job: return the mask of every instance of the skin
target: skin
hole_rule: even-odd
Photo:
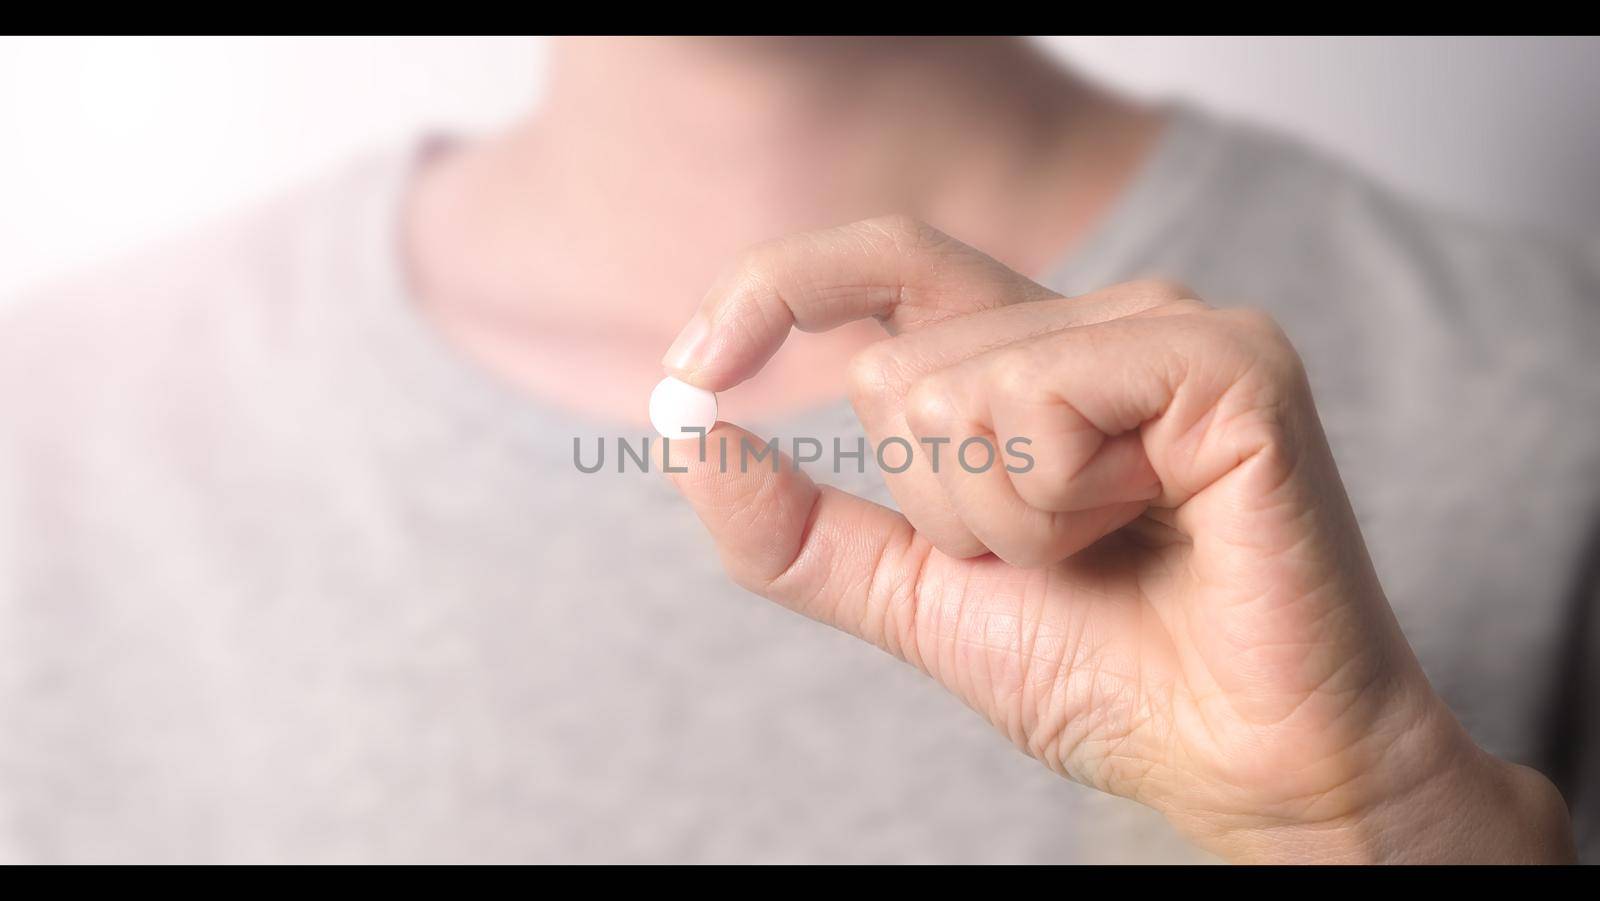
[[[1162,116],[1091,86],[1012,40],[573,40],[558,43],[542,108],[500,135],[438,155],[420,169],[407,204],[403,239],[419,311],[465,356],[533,398],[607,420],[643,422],[643,402],[662,372],[651,360],[689,318],[666,369],[716,391],[730,420],[795,410],[848,394],[873,440],[902,435],[923,454],[908,472],[888,478],[903,515],[824,488],[789,470],[722,473],[699,465],[676,477],[739,584],[892,652],[935,677],[1034,757],[1071,779],[1154,806],[1203,847],[1237,861],[1527,861],[1571,859],[1570,826],[1560,797],[1543,777],[1478,750],[1428,685],[1383,596],[1329,454],[1294,349],[1261,315],[1210,310],[1180,286],[1140,283],[1064,300],[1019,274],[1043,272],[1103,215],[1159,136]],[[967,475],[949,455],[966,435],[1030,437],[1033,472]],[[952,437],[938,474],[917,438]],[[710,440],[745,434],[724,422]]]
[[[421,171],[410,195],[405,234],[414,292],[423,315],[464,354],[539,401],[608,421],[645,423],[641,403],[661,375],[656,360],[720,270],[746,246],[779,236],[897,212],[915,215],[1029,273],[1050,268],[1115,199],[1162,128],[1159,116],[1086,84],[1016,41],[875,40],[871,41],[750,41],[581,38],[553,45],[547,95],[536,112],[496,135],[437,157]],[[877,336],[868,322],[798,339],[726,402],[725,414],[735,419],[817,406],[843,397],[849,357]],[[572,390],[573,371],[585,372],[583,392]]]
[[[713,535],[731,578],[751,591],[864,639],[918,667],[974,708],[1021,749],[1069,779],[1156,807],[1197,844],[1230,860],[1249,862],[1560,862],[1575,856],[1564,804],[1547,779],[1479,750],[1428,684],[1384,597],[1330,454],[1299,359],[1283,334],[1264,313],[1210,309],[1183,286],[1144,281],[1065,299],[916,220],[894,217],[781,239],[750,250],[719,280],[663,362],[675,376],[715,391],[734,387],[772,358],[792,328],[815,332],[870,317],[892,336],[858,353],[851,367],[853,405],[874,443],[900,435],[925,451],[906,473],[885,476],[903,514],[813,483],[791,467],[722,467],[691,440],[673,443],[688,471],[670,476]],[[985,437],[997,448],[1025,436],[1038,465],[1025,473],[932,466],[930,439]],[[721,422],[707,440],[760,440]]]

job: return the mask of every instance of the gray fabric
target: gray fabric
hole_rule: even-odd
[[[656,475],[577,472],[571,439],[618,431],[538,407],[448,353],[409,311],[392,245],[410,151],[365,160],[275,205],[111,271],[0,309],[0,861],[1106,861],[1198,859],[1154,813],[1064,782],[1025,758],[927,679],[885,656],[728,586],[698,525]],[[1561,778],[1592,856],[1600,801],[1595,560],[1600,530],[1600,277],[1592,254],[1455,224],[1287,141],[1181,110],[1154,159],[1104,224],[1049,283],[1075,293],[1144,273],[1182,278],[1211,300],[1275,312],[1307,359],[1323,417],[1388,593],[1433,682],[1484,746]],[[847,407],[765,426],[771,434],[858,435]],[[836,481],[887,501],[872,473]]]

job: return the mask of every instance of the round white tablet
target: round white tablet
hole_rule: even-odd
[[[716,394],[669,376],[656,385],[650,397],[649,414],[652,424],[659,434],[668,439],[699,438],[701,433],[684,430],[690,428],[709,430],[716,423],[718,410]]]

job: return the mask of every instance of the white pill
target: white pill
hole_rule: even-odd
[[[715,393],[668,376],[656,385],[650,397],[649,414],[652,424],[659,434],[668,439],[698,438],[701,433],[687,430],[691,428],[709,430],[717,420],[718,405]]]

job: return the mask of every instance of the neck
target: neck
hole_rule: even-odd
[[[526,161],[542,157],[568,170],[605,160],[610,172],[605,185],[586,185],[585,204],[593,204],[596,189],[627,197],[630,205],[654,196],[669,202],[690,195],[732,221],[742,244],[774,236],[778,231],[831,225],[888,212],[911,213],[1024,267],[1038,262],[1030,235],[1054,257],[1071,236],[1044,223],[1016,221],[1030,201],[1047,196],[1051,223],[1073,199],[1060,189],[1101,176],[1107,158],[1087,127],[1110,119],[1114,104],[1018,39],[632,39],[574,39],[555,46],[545,109],[519,133]]]
[[[467,350],[524,383],[557,339],[564,355],[591,344],[600,358],[640,352],[650,366],[725,261],[744,246],[779,235],[894,212],[911,213],[1029,274],[1050,265],[1092,222],[1131,172],[1154,131],[1153,117],[1101,94],[1015,39],[585,39],[558,41],[552,50],[547,94],[537,113],[498,137],[456,152],[422,174],[413,199],[409,236],[417,285],[427,311]]]
[[[1079,84],[1012,39],[851,41],[778,39],[736,41],[624,39],[581,39],[555,47],[547,104],[530,131],[553,150],[556,143],[573,159],[595,153],[654,172],[717,173],[719,192],[788,206],[845,207],[925,205],[961,182],[993,175],[971,166],[1038,162],[1025,158],[1059,139],[1061,125],[1085,93]],[[943,178],[958,169],[964,179]]]

